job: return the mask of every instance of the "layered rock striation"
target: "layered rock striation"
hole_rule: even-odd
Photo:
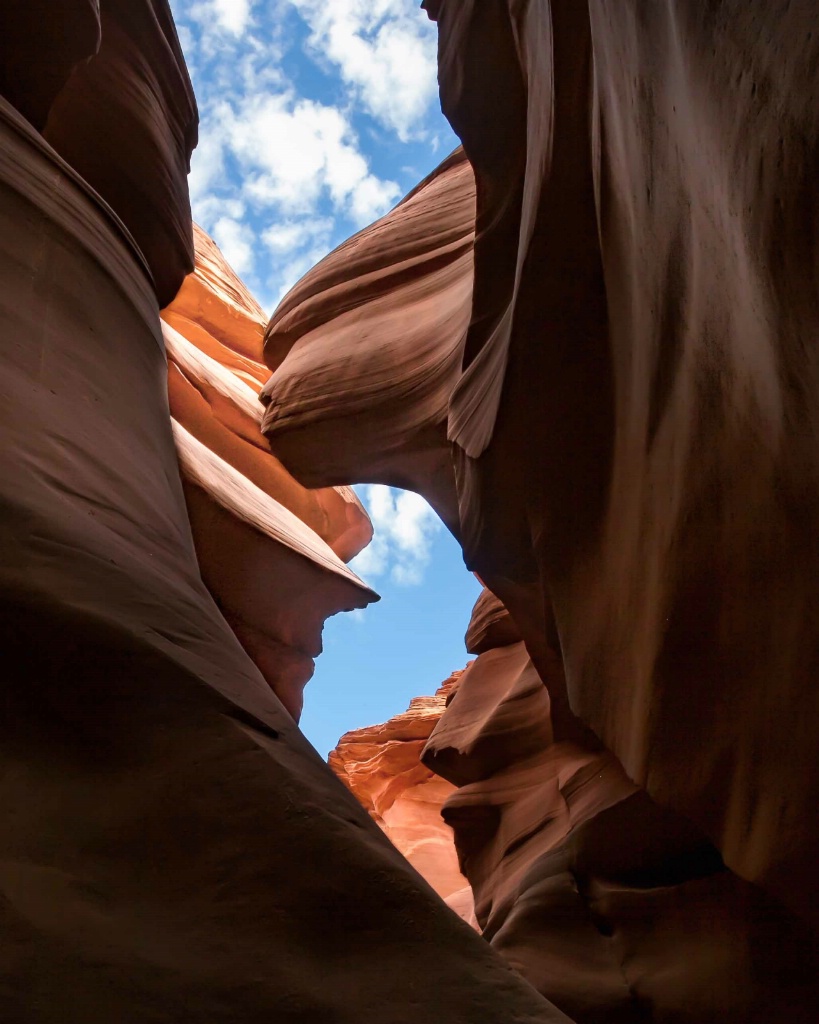
[[[534,653],[558,637],[566,684],[552,687],[553,710],[579,715],[655,798],[699,823],[738,874],[774,893],[801,919],[817,924],[815,807],[819,777],[809,768],[819,717],[817,692],[819,551],[811,527],[819,499],[819,468],[811,444],[819,423],[816,362],[811,353],[819,319],[815,268],[819,137],[817,40],[805,5],[723,2],[701,8],[682,3],[612,9],[607,3],[439,4],[441,97],[477,174],[477,215],[475,297],[461,375],[449,408],[466,560],[518,614],[511,586],[537,585],[546,600],[539,630],[525,629]],[[505,283],[492,293],[478,286],[488,277]]]
[[[261,394],[266,407],[263,429],[283,463],[310,487],[370,481],[422,491],[453,532],[458,530],[457,506],[446,429],[447,403],[459,370],[461,338],[469,320],[474,223],[474,185],[471,167],[459,149],[413,190],[390,214],[357,234],[324,259],[285,297],[268,325],[265,337],[265,361],[275,372]]]
[[[227,264],[218,248],[201,229],[195,228],[196,266],[173,303],[163,311],[163,334],[168,360],[169,400],[187,507],[202,577],[236,635],[288,711],[298,721],[303,703],[303,689],[314,671],[314,659],[322,651],[322,626],[329,615],[365,606],[378,597],[344,564],[370,542],[373,527],[351,487],[309,491],[294,479],[271,453],[260,429],[263,408],[256,397],[265,368],[260,363],[264,317],[262,311]]]
[[[451,829],[441,818],[441,806],[454,791],[454,786],[421,763],[421,752],[449,702],[456,692],[463,670],[454,672],[431,697],[414,698],[406,711],[379,725],[360,728],[344,734],[328,758],[330,766],[398,849],[443,899],[466,888],[466,880],[460,872]]]
[[[555,737],[548,693],[555,678],[541,679],[510,620],[494,645],[487,644],[486,607],[492,607],[496,624],[503,621],[501,605],[484,593],[477,603],[467,636],[483,650],[462,676],[459,687],[421,753],[423,763],[459,788],[442,805],[443,818],[452,826],[461,867],[470,883],[475,919],[485,938],[538,988],[578,1022],[649,1020],[702,1021],[763,1021],[784,1012],[796,1019],[809,1019],[815,996],[810,931],[760,889],[728,870],[713,843],[689,821],[657,804],[627,776],[618,760],[600,745]]]

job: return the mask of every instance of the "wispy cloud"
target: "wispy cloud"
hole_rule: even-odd
[[[435,35],[418,15],[417,5],[403,0],[289,0],[310,28],[308,47],[312,53],[336,66],[343,82],[371,115],[404,140],[421,130],[425,113],[436,92],[436,54]]]
[[[282,216],[298,214],[313,218],[323,199],[329,200],[332,210],[353,222],[366,224],[388,208],[401,191],[395,182],[380,180],[370,172],[368,162],[359,150],[357,137],[345,115],[337,108],[297,97],[291,91],[277,94],[247,97],[222,114],[222,127],[227,144],[241,166],[245,193],[251,202],[279,211]]]
[[[358,489],[373,522],[374,532],[373,541],[351,563],[351,568],[366,579],[387,576],[395,583],[402,586],[421,585],[430,560],[433,538],[441,529],[441,520],[425,500],[413,492],[399,490],[382,485],[369,485]]]
[[[250,18],[252,0],[200,0],[188,5],[190,17],[205,28],[211,31],[215,29],[225,31],[235,36],[239,36],[247,29]]]

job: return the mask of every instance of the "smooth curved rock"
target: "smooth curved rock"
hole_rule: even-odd
[[[204,581],[243,646],[292,717],[298,722],[303,704],[303,688],[313,675],[314,659],[322,652],[322,631],[325,620],[336,613],[365,607],[378,598],[306,524],[174,422],[174,435],[197,558]]]
[[[454,531],[457,527],[451,459],[445,432],[447,401],[458,372],[460,348],[470,309],[474,198],[471,168],[458,150],[386,216],[333,251],[286,296],[267,328],[264,357],[274,373],[262,394],[267,406],[263,427],[274,452],[300,481],[309,486],[369,481],[408,488],[422,493]]]
[[[39,130],[43,128],[53,101],[65,84],[77,64],[93,56],[98,51],[100,40],[100,23],[99,0],[4,0],[0,10],[0,93]]]
[[[270,375],[263,363],[264,333],[268,318],[244,284],[229,265],[218,247],[206,232],[194,223],[195,272],[186,278],[172,305],[163,311],[163,317],[175,326],[170,314],[178,315],[201,328],[209,341],[205,351],[241,376],[252,378],[248,383],[265,382]]]
[[[167,0],[100,0],[102,39],[97,54],[77,67],[51,105],[43,134],[65,160],[103,197],[124,222],[144,254],[152,273],[160,307],[170,302],[194,264],[192,225],[187,180],[191,153],[197,142],[199,113]]]
[[[598,745],[554,741],[548,694],[521,642],[486,650],[468,667],[423,750],[423,763],[460,788],[443,803],[442,816],[453,828],[460,864],[471,890],[452,894],[448,903],[483,932],[484,937],[541,992],[581,1024],[604,1022],[763,1022],[780,1017],[807,1022],[816,1006],[816,944],[808,929],[761,890],[728,871],[713,844],[688,821],[658,806],[627,777],[616,758]]]
[[[458,907],[468,907],[460,916],[470,917],[471,900],[463,892],[466,881],[460,872],[451,830],[441,817],[441,806],[454,791],[454,786],[422,764],[420,755],[424,745],[455,692],[463,672],[455,671],[432,696],[413,698],[407,711],[382,724],[354,730],[345,734],[329,756],[328,763],[401,853],[444,899],[460,892]]]
[[[479,654],[492,649],[518,643],[523,639],[517,626],[509,612],[499,599],[488,589],[484,588],[475,603],[465,637],[465,645],[468,653]]]
[[[459,707],[442,717],[424,753],[425,764],[438,774],[458,785],[489,777],[501,769],[544,749],[553,742],[548,694],[522,641],[512,645],[486,651],[470,665],[463,677],[455,698]]]
[[[3,516],[0,520],[0,625],[4,654],[0,727],[0,906],[2,1014],[16,1024],[86,1024],[90,1020],[134,1024],[296,1021],[477,1024],[492,1020],[529,1024],[567,1019],[524,983],[430,891],[312,750],[237,642],[200,579],[185,508],[167,406],[165,360],[153,284],[127,232],[100,199],[4,101],[0,100],[0,329]]]
[[[259,387],[268,375],[261,363],[264,315],[208,235],[196,227],[196,271],[187,277],[175,301],[162,311],[164,337],[169,359],[169,393],[172,416],[189,432],[268,495],[294,513],[324,540],[343,561],[349,561],[367,545],[372,537],[372,524],[352,488],[325,488],[310,491],[295,480],[272,453],[260,429],[263,411],[258,399]]]
[[[262,312],[209,237],[196,228],[196,271],[188,277],[173,304],[164,310],[162,330],[169,362],[168,391],[187,507],[202,576],[221,611],[274,692],[297,722],[303,706],[303,691],[314,670],[314,659],[321,653],[323,621],[338,612],[360,608],[379,598],[342,563],[360,551],[372,538],[372,526],[354,492],[350,488],[309,491],[297,483],[270,452],[260,429],[262,410],[257,394],[265,369],[251,358],[262,354]]]
[[[813,526],[819,509],[819,468],[813,440],[819,433],[819,364],[812,353],[819,326],[816,169],[819,164],[819,44],[812,6],[804,3],[612,4],[606,2],[443,3],[439,11],[441,100],[476,169],[479,220],[494,227],[475,241],[476,299],[463,373],[450,406],[450,435],[456,442],[461,531],[468,564],[504,599],[504,579],[547,592],[561,646],[570,705],[657,800],[698,822],[736,872],[781,899],[797,917],[819,924],[816,860],[819,775],[812,767],[819,717],[819,551]],[[477,283],[494,273],[504,284],[488,315]],[[512,309],[503,331],[485,329]]]

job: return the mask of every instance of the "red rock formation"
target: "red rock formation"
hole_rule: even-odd
[[[521,641],[485,649],[463,675],[457,692],[433,731],[423,753],[424,763],[460,788],[443,804],[443,817],[453,826],[460,862],[474,893],[476,926],[526,978],[579,1022],[649,1020],[763,1022],[783,1012],[791,1019],[806,1019],[814,997],[809,933],[760,890],[727,871],[715,847],[689,822],[659,807],[629,779],[616,759],[602,748],[553,739],[549,697]],[[486,618],[487,597],[481,595],[468,635]]]
[[[460,872],[451,829],[441,818],[441,805],[454,791],[454,786],[426,767],[420,760],[421,751],[456,689],[463,671],[455,671],[432,696],[413,698],[407,711],[380,725],[366,727],[346,733],[328,757],[330,766],[377,823],[395,846],[443,899],[464,890],[467,882]]]
[[[377,597],[342,563],[363,548],[373,536],[369,520],[352,489],[327,488],[312,493],[297,483],[269,451],[260,429],[262,408],[256,396],[264,369],[252,357],[261,355],[263,314],[210,238],[198,228],[196,271],[188,277],[174,303],[163,312],[163,334],[169,361],[169,396],[188,511],[202,577],[240,641],[289,712],[298,721],[302,708],[304,687],[313,674],[315,657],[320,653],[323,622],[336,612],[364,607]]]
[[[420,490],[454,531],[458,525],[450,455],[445,432],[448,399],[458,371],[461,338],[469,316],[474,208],[472,172],[459,149],[385,217],[353,237],[315,267],[285,298],[266,329],[265,360],[276,372],[262,393],[267,406],[263,428],[284,464],[309,486],[369,481]]]
[[[0,746],[0,999],[3,1019],[19,1024],[85,1024],[90,1021],[142,1024],[334,1020],[413,1024],[419,1020],[482,1024],[488,1019],[530,1024],[566,1018],[512,974],[491,949],[443,907],[306,743],[232,633],[201,580],[185,507],[167,404],[166,363],[154,284],[132,236],[98,194],[6,100],[0,100],[0,432],[0,591],[3,664]],[[156,36],[139,36],[147,63],[161,69],[167,53],[152,51]],[[162,193],[161,172],[148,161],[144,184],[149,195]]]
[[[163,332],[169,357],[169,391],[172,416],[186,429],[268,495],[289,509],[330,545],[342,561],[348,561],[368,544],[372,537],[372,526],[352,488],[325,488],[310,491],[295,480],[272,453],[260,429],[263,410],[258,400],[259,385],[268,375],[261,361],[264,323],[264,314],[207,234],[195,228],[196,268],[185,280],[175,301],[163,310]]]

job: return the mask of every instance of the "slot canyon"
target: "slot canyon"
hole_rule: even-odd
[[[188,174],[200,131],[197,100],[169,0],[2,0],[0,16],[0,337],[2,680],[0,718],[0,1024],[814,1024],[819,1015],[819,4],[810,0],[432,0],[407,5],[437,36],[439,103],[460,144],[386,212],[301,272],[269,317],[216,238],[193,221]],[[327,620],[380,601],[354,560],[375,541],[360,485],[409,490],[429,502],[482,588],[474,606],[452,609],[453,633],[467,623],[462,659],[447,678],[420,678],[408,708],[380,723],[356,722],[325,760],[298,729]]]

